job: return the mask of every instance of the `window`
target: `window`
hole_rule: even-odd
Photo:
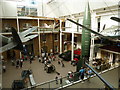
[[[10,31],[11,27],[10,29],[11,25],[7,23],[3,23],[3,28],[2,32],[10,32]]]
[[[18,1],[17,4],[18,5],[17,8],[17,12],[18,16],[27,16],[25,15],[37,16],[37,1],[35,0],[23,0],[25,1],[21,0],[23,1]]]
[[[67,35],[65,33],[64,40],[67,40]]]
[[[42,41],[46,41],[46,34],[42,34]]]
[[[58,40],[58,34],[53,35],[55,36],[54,39],[54,40]]]
[[[58,52],[58,46],[55,46],[54,49],[55,52]]]

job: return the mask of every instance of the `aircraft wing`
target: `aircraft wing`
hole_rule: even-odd
[[[22,40],[22,42],[26,42],[38,36],[39,35],[29,35],[31,36],[24,37]]]
[[[26,36],[32,32],[37,29],[37,26],[33,26],[35,27],[29,28],[29,29],[24,31],[20,33],[19,34],[20,38],[22,39]]]
[[[84,26],[83,25],[76,22],[70,19],[66,19],[69,21],[79,26],[81,26],[81,27],[86,29],[92,33],[93,33],[101,37],[109,40],[115,42],[120,42],[120,40],[116,40],[109,36],[105,36],[97,32],[95,32],[95,31]]]
[[[116,17],[111,17],[110,19],[114,20],[115,21],[120,22],[120,18]]]
[[[0,37],[2,41],[0,41],[0,43],[4,44],[2,43],[8,43],[12,40],[11,39],[7,37],[0,34]]]
[[[0,48],[0,53],[4,52],[13,48],[17,46],[17,43],[13,42],[8,43],[10,44],[5,45]]]

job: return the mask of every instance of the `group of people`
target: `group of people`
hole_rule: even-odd
[[[84,77],[85,75],[88,79],[89,81],[89,79],[93,73],[91,69],[82,67],[81,68],[79,71],[79,79],[82,79],[83,81]]]
[[[23,66],[23,59],[20,59],[16,60],[16,68],[20,68],[18,67],[22,68]]]
[[[62,62],[64,61],[58,58],[58,60],[56,57],[56,55],[55,55],[51,53],[52,54],[43,54],[40,56],[38,56],[38,61],[44,63],[45,65],[51,63],[52,61],[56,61],[57,60],[58,61],[58,65],[59,64],[63,67],[65,67],[64,63]]]
[[[85,76],[88,80],[88,82],[90,78],[93,74],[92,70],[88,68],[81,67],[81,68],[78,73],[79,77],[80,80],[81,78],[82,82]],[[67,77],[68,75],[68,80],[70,81],[74,81],[75,74],[78,75],[75,73],[70,70],[70,72],[69,70]]]
[[[48,54],[50,55],[43,53],[40,57],[38,54],[38,61],[44,63],[46,65],[48,63],[52,63],[50,62],[55,61],[55,59],[54,55]]]

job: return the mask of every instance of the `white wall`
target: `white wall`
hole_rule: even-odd
[[[3,16],[12,16],[10,17],[14,16],[17,16],[17,3],[16,2],[8,1],[3,1],[2,4],[2,12]]]
[[[0,17],[2,17],[2,1],[0,1]]]
[[[86,3],[88,0],[83,0],[85,1],[81,0],[54,0],[53,2],[48,4],[46,3],[43,4],[44,16],[49,17],[57,17],[62,16],[69,15],[82,12],[86,9],[85,8]],[[10,2],[9,0],[7,1],[4,0],[4,3],[2,3],[3,15],[6,16],[16,16],[17,14],[17,7],[16,9],[17,4],[16,2],[11,0]],[[95,0],[97,1],[93,0],[89,0],[90,7],[91,10],[95,9],[109,6],[116,5],[118,4],[119,0]],[[42,1],[38,0],[36,1],[38,1],[37,5],[38,3],[38,16],[41,16],[42,14]]]
[[[71,31],[77,32],[77,25],[69,21],[66,21],[65,23],[65,27],[71,27],[69,28],[64,29],[69,32],[73,32]],[[77,23],[77,20],[73,20],[76,21]]]

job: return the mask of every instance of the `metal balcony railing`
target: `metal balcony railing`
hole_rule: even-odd
[[[28,86],[27,88],[21,89],[24,90],[38,88],[42,89],[42,90],[47,88],[48,89],[58,89],[56,90],[60,89],[65,88],[68,86],[78,83],[80,83],[82,80],[80,80],[79,77],[79,72],[73,72],[73,77],[71,78],[69,78],[68,74],[67,76],[58,78],[56,82],[56,79],[45,82],[38,84],[37,84],[33,86]],[[115,68],[119,67],[119,64],[120,62],[116,61],[118,62],[115,62],[114,64],[111,62],[107,63],[103,65],[100,65],[101,69],[100,67],[99,71],[96,72],[95,70],[98,70],[96,69],[97,67],[98,66],[94,67],[92,67],[87,64],[85,65],[93,71],[93,73],[91,77],[98,76],[98,78],[100,78],[103,84],[107,85],[110,89],[108,90],[115,90],[113,86],[112,86],[101,77],[100,74],[101,74]],[[104,66],[109,64],[111,66],[108,67],[103,69],[103,67],[106,67]],[[88,78],[85,74],[85,76],[83,80],[87,80]],[[58,84],[55,83],[58,81]]]

